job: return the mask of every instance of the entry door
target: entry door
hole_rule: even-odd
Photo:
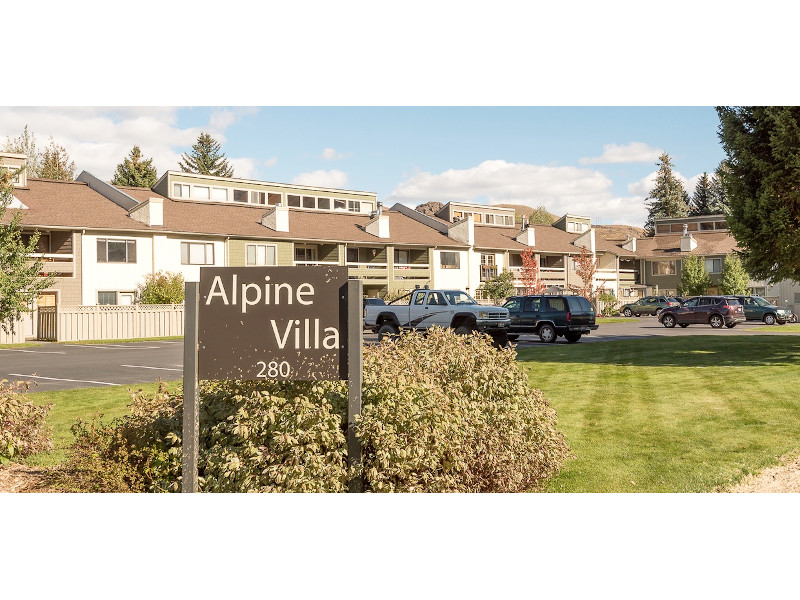
[[[57,340],[57,306],[55,293],[47,293],[40,295],[37,299],[37,340],[52,341]]]

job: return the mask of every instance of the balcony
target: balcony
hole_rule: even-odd
[[[491,279],[498,276],[498,267],[495,265],[481,265],[480,272],[480,281],[483,282]]]
[[[43,263],[42,268],[42,272],[49,274],[54,274],[57,276],[70,276],[75,274],[74,254],[68,254],[34,253],[28,256],[32,259],[41,259]]]
[[[388,276],[388,265],[384,262],[347,262],[348,274],[351,279],[360,279],[364,280],[377,279],[386,280]]]
[[[393,276],[394,280],[421,281],[425,282],[430,280],[430,269],[428,264],[394,263]]]
[[[338,266],[340,262],[336,261],[294,261],[294,266]]]

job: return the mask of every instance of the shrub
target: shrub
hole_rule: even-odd
[[[46,417],[52,405],[38,406],[28,400],[24,394],[29,388],[29,383],[23,382],[10,383],[4,379],[0,381],[0,458],[5,460],[21,458],[40,452],[52,450],[51,429],[46,422]]]
[[[153,274],[146,274],[143,282],[138,285],[136,289],[137,299],[139,303],[147,305],[176,304],[184,303],[185,289],[184,279],[181,273],[159,271]]]
[[[599,301],[603,302],[603,307],[601,311],[602,316],[609,317],[613,315],[618,312],[616,305],[617,299],[612,291],[605,291],[598,296]]]
[[[364,358],[363,410],[356,429],[363,446],[363,476],[366,491],[491,492],[530,491],[557,472],[569,449],[557,429],[555,413],[541,393],[530,388],[525,374],[517,367],[514,350],[496,350],[487,335],[457,336],[449,330],[434,328],[425,336],[418,334],[401,335],[396,341],[366,348]],[[200,490],[210,492],[345,492],[349,473],[346,464],[346,383],[340,382],[202,382],[200,388]],[[111,492],[124,485],[133,491],[178,491],[181,468],[182,390],[172,394],[162,389],[151,398],[136,393],[133,397],[130,416],[115,420],[110,427],[82,425],[76,428],[76,453],[96,458],[72,459],[74,467],[103,469],[114,476],[103,484]],[[126,464],[105,470],[106,462]]]

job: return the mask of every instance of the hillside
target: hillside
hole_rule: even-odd
[[[551,224],[556,221],[559,217],[550,213],[542,206],[534,207],[522,204],[504,204],[495,204],[491,205],[506,208],[511,208],[515,210],[516,220],[517,222],[521,222],[521,217],[524,215],[529,217],[533,214],[534,218],[529,221],[535,224]]]
[[[641,238],[646,236],[644,228],[633,226],[616,224],[618,225],[593,225],[597,235],[606,240],[611,241],[620,241],[624,242],[627,238],[626,236]]]

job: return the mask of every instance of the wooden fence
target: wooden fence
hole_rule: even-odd
[[[0,326],[0,345],[5,344],[25,343],[25,329],[23,321],[21,320],[14,323],[14,333],[6,332]]]
[[[59,306],[56,319],[56,339],[61,342],[68,341],[100,340],[107,339],[125,339],[182,336],[184,331],[184,305],[142,305],[122,306],[110,305],[108,306]]]

